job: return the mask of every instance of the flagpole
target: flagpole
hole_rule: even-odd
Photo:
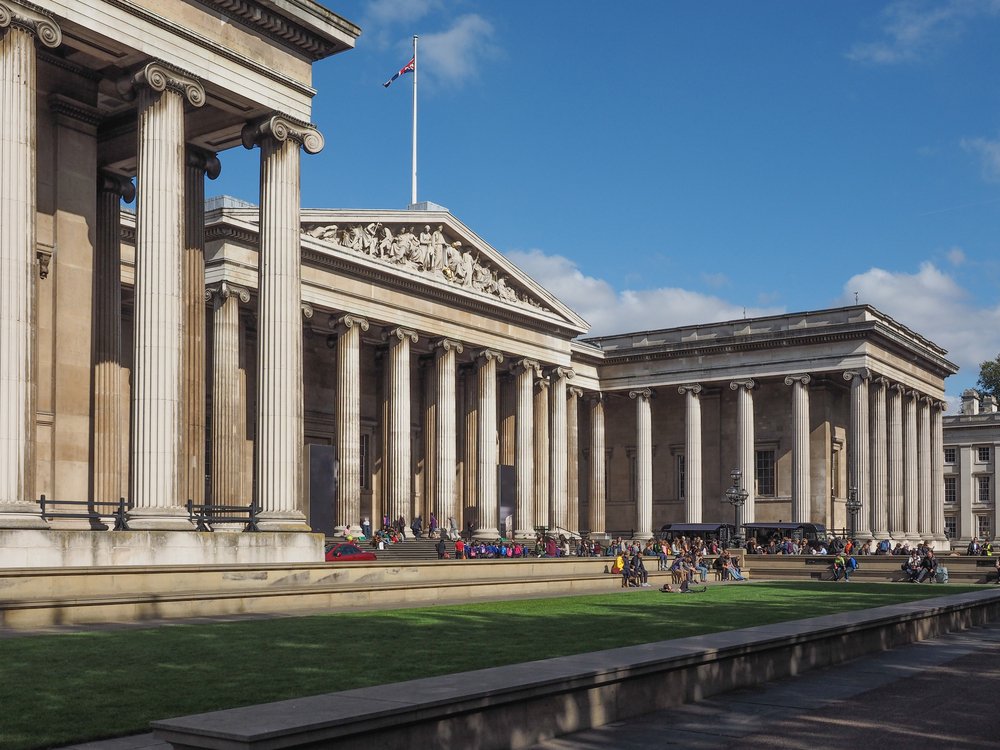
[[[417,56],[417,45],[418,35],[413,35],[413,63],[414,61],[413,74],[412,139],[412,177],[411,204],[417,203],[417,77],[418,73]]]

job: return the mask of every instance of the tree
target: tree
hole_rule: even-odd
[[[985,361],[980,364],[980,373],[977,385],[979,391],[984,395],[992,395],[996,397],[1000,397],[1000,354],[995,359]]]

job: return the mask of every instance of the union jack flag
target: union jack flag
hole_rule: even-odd
[[[387,81],[382,86],[387,87],[403,74],[407,73],[411,73],[415,71],[415,58],[410,60],[407,64],[396,73]]]

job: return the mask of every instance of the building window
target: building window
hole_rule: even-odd
[[[755,476],[756,480],[755,489],[756,496],[765,497],[773,497],[775,494],[775,450],[757,450],[755,453]]]
[[[945,534],[948,539],[955,539],[957,536],[957,516],[949,515],[944,517]]]
[[[990,483],[990,476],[979,476],[977,479],[977,502],[983,504],[988,504],[991,502]]]
[[[986,463],[990,462],[991,450],[990,446],[980,446],[976,448],[977,454],[977,463]]]
[[[685,454],[679,454],[675,456],[676,465],[677,487],[677,494],[679,499],[685,499],[686,495],[685,489],[686,483],[686,473]]]
[[[946,476],[944,479],[944,503],[955,503],[957,500],[957,478],[953,476]]]
[[[948,464],[954,464],[956,460],[956,448],[952,447],[944,447],[944,462]]]
[[[371,490],[370,453],[370,434],[362,434],[360,437],[360,453],[359,458],[360,480],[360,488],[363,490]]]
[[[977,515],[976,520],[977,536],[981,539],[992,539],[992,531],[991,516],[983,514],[985,515]]]

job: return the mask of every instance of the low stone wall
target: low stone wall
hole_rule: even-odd
[[[912,642],[996,620],[1000,615],[1000,591],[984,591],[740,630],[392,684],[153,722],[154,735],[178,748],[234,748],[379,748],[383,750],[418,748],[523,748],[552,737],[597,726],[841,662]]]

